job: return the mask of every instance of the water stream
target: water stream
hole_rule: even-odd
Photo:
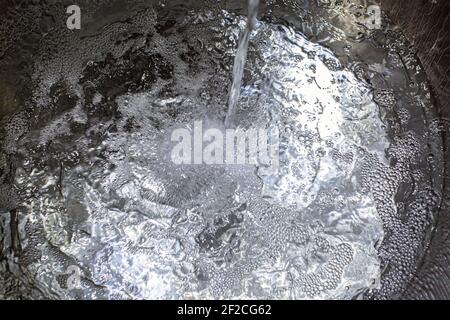
[[[247,58],[247,54],[250,37],[251,33],[255,27],[257,22],[257,17],[259,4],[260,0],[248,0],[248,16],[246,26],[239,38],[239,44],[234,61],[233,70],[233,76],[232,85],[228,102],[228,110],[227,115],[225,121],[225,126],[228,127],[233,121],[235,114],[235,110],[240,96],[241,84],[244,71],[245,63]]]

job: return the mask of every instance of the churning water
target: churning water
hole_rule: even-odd
[[[372,30],[360,22],[368,5],[338,5],[331,1],[319,1],[319,7],[299,1],[262,1],[256,21],[257,0],[251,0],[250,20],[241,1],[223,6],[218,1],[158,1],[154,3],[135,1],[109,5],[86,3],[82,30],[74,32],[65,29],[65,9],[57,5],[45,9],[50,18],[34,7],[23,26],[2,20],[2,32],[13,27],[17,36],[30,32],[35,38],[16,42],[21,50],[34,58],[23,63],[11,63],[13,54],[4,49],[2,71],[7,75],[0,89],[25,98],[3,102],[12,109],[3,118],[0,197],[0,260],[0,298],[255,298],[310,299],[391,298],[401,294],[415,270],[427,245],[441,195],[442,146],[434,126],[434,110],[425,74],[406,39],[385,18],[382,29]],[[280,162],[278,172],[267,172],[262,166],[218,165],[177,165],[168,160],[170,133],[174,127],[191,127],[196,119],[220,129],[225,117],[234,125],[246,129],[255,127],[280,130]]]

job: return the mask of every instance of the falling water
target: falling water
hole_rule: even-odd
[[[243,74],[245,64],[247,56],[248,47],[250,35],[256,24],[256,19],[260,0],[249,0],[248,5],[248,18],[245,30],[244,30],[240,36],[238,48],[235,58],[234,62],[233,71],[233,81],[231,91],[229,96],[228,105],[228,110],[225,122],[225,124],[227,127],[233,122],[233,118],[235,113],[236,106],[239,100],[240,90]]]

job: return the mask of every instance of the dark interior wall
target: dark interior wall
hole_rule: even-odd
[[[446,109],[450,109],[450,1],[446,0],[380,0],[381,5],[389,16],[404,32],[410,40],[413,40],[418,51],[418,55],[427,71],[429,79],[442,107]]]
[[[443,201],[438,224],[427,256],[405,294],[405,298],[428,299],[426,298],[450,299],[450,163],[450,47],[450,1],[446,0],[379,0],[384,11],[403,31],[416,47],[418,55],[426,71],[434,93],[440,114],[439,128],[444,140],[446,165]]]

